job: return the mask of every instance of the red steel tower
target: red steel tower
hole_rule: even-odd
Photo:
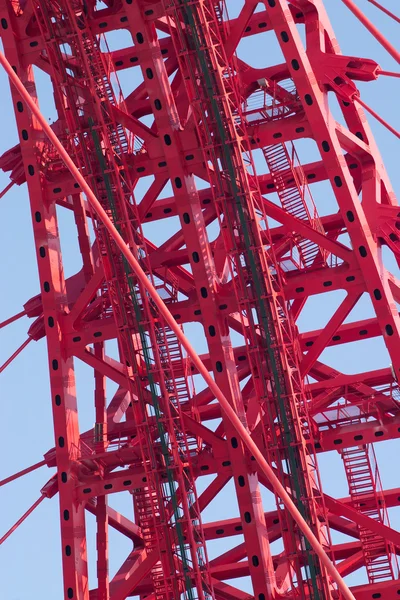
[[[45,464],[57,471],[42,488],[40,498],[0,540],[2,544],[43,499],[59,496],[63,599],[122,600],[131,596],[155,600],[392,599],[400,596],[397,561],[400,534],[390,526],[387,509],[400,503],[400,490],[382,488],[372,444],[400,436],[400,358],[399,281],[383,263],[383,247],[399,263],[400,210],[366,119],[356,81],[369,82],[388,74],[371,59],[342,55],[321,0],[251,0],[231,2],[235,17],[230,18],[224,0],[0,0],[0,32],[4,51],[0,60],[9,77],[19,143],[0,157],[0,168],[11,176],[9,186],[27,184],[41,291],[25,303],[22,311],[0,324],[5,327],[23,315],[32,319],[27,340],[0,368],[1,373],[28,343],[46,338],[55,444],[41,461],[1,481],[1,486]],[[388,351],[388,368],[346,376],[325,362],[325,349],[381,336]],[[317,457],[330,450],[340,455],[349,495],[335,498],[322,491]],[[61,211],[71,212],[82,264],[76,274],[65,276],[57,217]],[[301,330],[299,323],[307,302],[318,294],[324,311],[332,307],[321,294],[340,290],[344,293],[321,330]],[[253,47],[268,56],[268,39],[278,42],[284,61],[258,70],[242,59],[239,46],[244,38],[266,33]],[[92,397],[83,398],[94,426],[85,432],[80,426],[74,369],[80,361],[93,371]],[[57,119],[50,126],[39,109],[33,66],[50,77]],[[114,574],[109,572],[111,527],[132,542],[131,550]],[[210,520],[203,515],[230,484],[229,519]],[[342,0],[399,63],[400,54],[350,0]],[[350,318],[361,297],[370,299],[375,316],[361,321]],[[321,181],[335,208],[328,215],[312,185]],[[312,139],[320,160],[303,163],[301,143]],[[131,36],[129,45],[115,51],[108,46],[122,34]],[[87,512],[97,521],[94,545],[85,523]],[[114,497],[128,498],[129,513],[113,509]],[[351,574],[363,568],[366,584],[351,586]],[[247,577],[247,592],[230,580]],[[337,531],[348,536],[342,544],[332,542]],[[399,21],[397,16],[372,0],[387,16]],[[87,575],[92,560],[96,577]]]

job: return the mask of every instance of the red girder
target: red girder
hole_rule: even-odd
[[[397,381],[400,376],[400,280],[384,266],[382,247],[400,265],[400,210],[360,104],[356,81],[374,81],[382,71],[374,60],[341,55],[321,0],[267,0],[258,13],[256,0],[241,2],[231,20],[218,0],[106,2],[99,8],[97,1],[0,0],[0,34],[6,57],[32,98],[36,99],[33,65],[51,77],[57,118],[51,126],[80,171],[80,184],[60,159],[14,87],[10,88],[20,142],[0,156],[0,168],[10,176],[10,185],[27,183],[39,276],[39,293],[25,302],[23,311],[0,323],[0,329],[25,315],[32,319],[27,340],[0,368],[4,371],[30,341],[47,340],[55,444],[42,461],[0,481],[1,486],[46,464],[58,471],[41,490],[41,497],[1,539],[2,543],[44,498],[59,496],[64,597],[79,600],[122,600],[133,595],[158,600],[187,599],[259,600],[337,597],[334,573],[311,552],[303,534],[276,494],[277,510],[264,511],[263,498],[274,489],[264,469],[216,398],[225,397],[261,452],[301,512],[316,539],[346,578],[362,567],[379,574],[371,584],[342,589],[348,598],[390,600],[400,593],[397,571],[379,578],[380,558],[400,553],[400,534],[389,526],[385,509],[400,506],[400,489],[381,490],[378,470],[368,475],[373,490],[362,496],[370,512],[357,504],[354,466],[345,461],[352,497],[335,499],[320,490],[317,455],[334,450],[346,456],[358,445],[367,453],[372,443],[400,438],[400,399]],[[93,209],[85,182],[92,188],[128,252],[136,259],[177,323],[184,328],[203,362],[194,362],[157,307]],[[386,367],[359,373],[342,373],[326,363],[324,351],[352,343],[351,352],[362,352],[362,341],[382,338],[387,350]],[[254,69],[247,63],[240,41],[266,32],[278,42],[285,62]],[[74,366],[78,359],[94,372],[92,430],[79,431]],[[74,275],[65,278],[56,214],[67,209],[72,215],[82,264]],[[116,574],[109,580],[108,563],[112,548],[109,526],[134,543]],[[325,325],[300,330],[296,323],[310,298],[318,298]],[[315,144],[321,159],[300,164],[291,144],[303,139]],[[85,509],[96,518],[96,556],[87,555]],[[396,59],[398,53],[349,0],[343,0]],[[109,506],[116,494],[131,493],[132,510],[125,515]],[[320,217],[319,181],[337,203]],[[373,312],[363,320],[353,316],[362,297],[369,297]],[[339,124],[329,112],[328,95],[336,97],[345,124]],[[193,390],[203,365],[217,383]],[[132,43],[114,51],[112,35],[130,33]],[[218,502],[230,504],[224,518],[209,518]],[[88,587],[88,561],[97,562],[97,582]],[[251,594],[226,582],[246,577]],[[332,544],[329,530],[354,539]],[[327,293],[342,294],[340,303],[323,302]],[[119,387],[111,398],[106,395],[106,379]],[[283,552],[274,556],[270,545],[279,539]],[[130,84],[110,85],[117,72]],[[305,24],[306,52],[297,26]],[[255,150],[257,173],[253,172],[251,152]],[[374,566],[367,552],[374,543]]]

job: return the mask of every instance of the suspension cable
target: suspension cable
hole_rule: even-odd
[[[22,317],[26,315],[26,314],[25,310],[18,313],[16,314],[2,322],[0,322],[0,329],[8,325]]]
[[[386,14],[394,20],[399,23],[400,23],[400,18],[383,6],[375,0],[368,0],[368,1],[380,10]]]
[[[365,16],[361,9],[356,6],[352,0],[341,0],[347,7],[387,51],[399,64],[400,62],[400,54],[395,48],[385,37],[369,19]]]
[[[0,367],[0,373],[4,371],[12,362],[22,351],[32,340],[32,338],[28,337],[17,349]]]
[[[31,97],[18,76],[2,52],[0,52],[0,63],[8,74],[10,80],[41,125],[44,132],[55,147],[64,163],[87,197],[88,201],[132,269],[141,285],[146,289],[163,318],[175,334],[191,358],[194,365],[220,404],[222,409],[255,460],[261,471],[268,480],[276,493],[282,500],[291,515],[340,590],[346,600],[355,600],[354,596],[320,543],[279,480],[226,398],[210,374],[208,370],[160,297],[138,262],[121,236],[115,228],[111,220],[58,138],[46,121],[39,108]]]
[[[398,131],[394,128],[388,123],[375,111],[370,107],[362,100],[357,96],[355,96],[354,99],[356,101],[376,119],[386,128],[398,138],[400,138],[400,132]]]
[[[10,536],[27,518],[39,505],[45,498],[45,496],[41,495],[39,499],[35,501],[33,505],[19,518],[16,522],[0,539],[0,545],[4,543]]]
[[[47,465],[47,460],[43,460],[39,462],[16,473],[2,480],[0,480],[0,487],[9,483],[41,467]]]

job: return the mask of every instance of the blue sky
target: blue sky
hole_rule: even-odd
[[[2,424],[0,442],[0,479],[41,459],[43,453],[53,446],[53,439],[45,341],[31,342],[21,355],[0,376],[0,418]],[[62,598],[61,564],[57,498],[43,502],[33,515],[0,547],[0,575],[4,600],[51,599]],[[26,186],[15,187],[1,200],[2,222],[0,241],[0,279],[3,283],[0,301],[0,321],[20,311],[24,302],[38,293],[38,279]],[[327,0],[326,7],[343,53],[375,59],[385,70],[398,71],[398,66],[339,0]],[[2,508],[0,537],[39,496],[39,490],[53,472],[44,468],[0,489],[0,504]],[[380,340],[372,340],[356,347],[351,345],[328,350],[323,357],[334,366],[346,372],[357,372],[388,366],[390,361]],[[376,110],[396,128],[400,129],[398,103],[400,79],[381,77],[378,81],[360,85],[363,99]],[[261,67],[280,61],[278,46],[269,33],[245,39],[238,54],[252,66]],[[398,140],[373,119],[368,118],[395,190],[400,189],[400,171],[398,165]],[[0,119],[1,125],[0,154],[17,143],[17,134],[6,76],[0,69]],[[347,494],[344,474],[337,454],[329,453],[319,458],[325,491],[338,496]],[[82,431],[92,425],[92,372],[77,361],[77,384]],[[59,216],[66,276],[73,274],[79,267],[72,215],[61,210]],[[24,341],[30,322],[25,318],[0,331],[0,365]],[[398,452],[400,442],[384,442],[376,445],[384,487],[399,486],[393,463],[394,452]],[[394,44],[398,38],[398,25],[364,0],[356,2]],[[236,509],[231,500],[233,488],[228,484],[223,495],[204,512],[204,521],[234,516]],[[300,321],[301,330],[312,330],[323,326],[327,318],[320,299],[316,297],[305,310]],[[130,545],[119,535],[110,530],[111,576],[130,550]],[[322,182],[311,187],[320,215],[334,210],[332,191]],[[55,118],[48,79],[38,73],[40,105],[47,118]],[[296,144],[303,162],[319,158],[312,141]],[[95,560],[93,519],[89,516],[87,520],[90,556],[93,565]],[[365,298],[357,308],[352,318],[366,318],[372,314],[369,302]],[[120,75],[123,89],[130,90],[137,75],[125,72]],[[117,509],[125,507],[129,516],[129,496],[120,499],[113,497],[109,503]],[[164,222],[151,230],[155,242],[166,238]],[[324,308],[336,306],[340,298],[339,294],[324,296]],[[110,37],[112,49],[128,45],[128,38]],[[211,558],[227,544],[221,540],[210,547]],[[397,0],[382,0],[388,9],[399,12]],[[400,518],[395,509],[390,509],[392,524],[399,528]],[[232,0],[229,4],[231,16],[242,2]],[[0,190],[8,184],[8,178],[0,172]],[[266,509],[272,507],[272,497],[263,493]],[[237,586],[248,590],[248,582],[236,581]],[[194,339],[199,329],[193,326],[188,332]],[[355,574],[351,583],[361,583],[363,578]],[[201,490],[209,481],[205,476],[200,485]],[[109,385],[109,398],[114,388]],[[229,545],[240,542],[233,538]],[[195,384],[200,389],[201,381]]]

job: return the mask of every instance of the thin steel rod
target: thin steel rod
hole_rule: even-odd
[[[400,73],[383,70],[379,70],[378,68],[377,74],[380,75],[395,77],[400,77]]]
[[[0,193],[0,199],[8,192],[15,183],[15,181],[10,181],[10,182]]]
[[[41,467],[47,465],[46,460],[41,461],[6,478],[0,481],[0,487],[25,475]]]
[[[160,297],[138,262],[115,227],[93,192],[66,151],[16,74],[2,52],[0,52],[0,63],[6,71],[11,81],[27,105],[38,120],[49,140],[53,143],[61,158],[87,197],[87,199],[135,274],[141,284],[148,292],[158,309],[162,317],[173,331],[193,362],[214,396],[219,402],[223,411],[254,458],[260,469],[284,504],[286,508],[308,541],[346,600],[355,600],[354,596],[299,511],[248,432],[212,377],[202,361]]]
[[[386,8],[381,5],[375,0],[368,0],[368,1],[390,17],[397,22],[400,23],[400,18]]]
[[[383,35],[376,27],[364,14],[361,9],[356,6],[352,0],[341,0],[349,9],[360,21],[366,28],[377,40],[398,63],[400,63],[400,54],[395,48]]]
[[[389,124],[377,113],[371,108],[362,100],[359,97],[355,96],[354,99],[356,101],[375,118],[386,128],[398,138],[400,138],[400,133]]]
[[[0,373],[4,371],[11,363],[23,350],[30,342],[33,339],[29,337],[21,345],[0,367]]]
[[[4,542],[26,519],[37,507],[44,499],[46,497],[42,495],[20,518],[3,536],[0,540],[0,545],[4,543]]]
[[[25,311],[21,311],[21,312],[0,323],[0,329],[8,325],[22,317],[26,315],[26,313]]]

